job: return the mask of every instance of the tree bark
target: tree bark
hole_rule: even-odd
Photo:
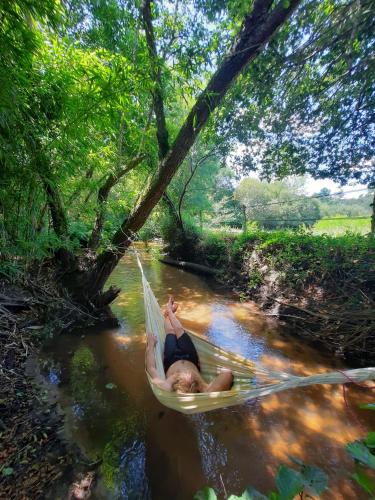
[[[45,191],[46,192],[47,200],[51,215],[53,228],[56,234],[61,238],[67,237],[68,232],[68,223],[66,217],[65,211],[63,207],[59,192],[52,184],[49,178],[42,174],[42,180]]]
[[[151,180],[143,195],[131,213],[123,222],[121,226],[112,239],[112,249],[105,251],[99,255],[93,268],[85,279],[85,292],[92,297],[100,294],[108,277],[133,240],[133,236],[143,225],[154,207],[160,199],[169,183],[189,151],[209,117],[218,106],[236,78],[262,50],[264,46],[272,37],[300,4],[301,0],[280,1],[271,11],[273,0],[255,0],[252,12],[245,19],[241,29],[233,44],[232,48],[210,80],[205,90],[201,93],[182,126],[172,146],[164,158],[160,161],[157,173]],[[149,0],[144,3],[146,19],[151,19]],[[146,35],[149,39],[152,32],[147,28]]]
[[[50,171],[49,164],[47,159],[42,151],[42,147],[38,140],[32,143],[30,148],[33,155],[33,160],[36,168],[35,169],[38,173],[43,185],[46,195],[48,205],[51,215],[53,228],[56,234],[61,238],[66,238],[68,235],[68,223],[62,201],[58,189],[53,184],[52,179],[52,175]]]
[[[184,234],[184,230],[183,221],[172,200],[168,194],[167,191],[165,191],[162,198],[166,205],[170,213],[170,214],[174,220],[178,229],[180,229]]]

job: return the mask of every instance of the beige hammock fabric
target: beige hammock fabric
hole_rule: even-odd
[[[222,368],[230,369],[234,376],[234,384],[231,390],[218,392],[184,394],[166,391],[155,385],[146,370],[147,376],[152,390],[157,399],[165,406],[186,414],[193,414],[241,404],[251,399],[264,396],[288,389],[315,384],[337,384],[352,381],[375,380],[375,368],[367,368],[322,374],[304,377],[295,376],[288,373],[270,370],[239,355],[224,350],[212,344],[194,333],[189,332],[199,356],[202,376],[208,382],[221,372]],[[143,287],[146,325],[146,332],[157,336],[158,341],[155,348],[155,358],[158,375],[161,379],[165,379],[163,363],[163,351],[165,338],[164,321],[160,307],[146,278],[139,257],[136,252],[138,264],[141,271]]]

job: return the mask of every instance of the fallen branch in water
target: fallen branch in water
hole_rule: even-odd
[[[190,271],[205,275],[209,275],[214,276],[219,272],[218,270],[204,265],[188,262],[175,260],[168,257],[164,257],[159,259],[160,262],[177,267]]]

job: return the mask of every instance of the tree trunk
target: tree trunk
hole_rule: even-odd
[[[243,233],[245,234],[247,231],[247,223],[246,206],[244,205],[242,205],[243,224]]]
[[[375,189],[374,191],[374,195],[372,204],[369,206],[372,206],[371,226],[371,234],[374,235],[375,235]]]
[[[151,64],[151,71],[154,82],[154,88],[152,92],[153,102],[153,106],[156,118],[157,132],[157,139],[159,147],[159,158],[162,160],[168,152],[169,148],[169,141],[164,109],[164,105],[162,89],[161,73],[161,69],[158,58],[152,22],[151,5],[150,0],[144,0],[141,10],[142,12],[143,24],[145,29],[147,45]]]
[[[184,233],[184,228],[183,221],[181,217],[181,215],[177,210],[173,202],[167,192],[165,191],[162,198],[166,205],[176,225],[176,227]]]
[[[47,196],[47,200],[51,215],[53,228],[57,235],[62,238],[66,237],[68,233],[68,225],[64,208],[63,207],[59,192],[44,175],[42,178],[43,185]]]
[[[211,78],[205,90],[201,93],[180,130],[172,146],[164,158],[160,161],[157,173],[151,180],[143,195],[127,219],[123,223],[112,239],[112,249],[105,251],[99,255],[91,271],[80,277],[76,277],[76,283],[71,287],[92,300],[100,294],[109,276],[133,240],[133,236],[143,225],[153,209],[160,199],[175,173],[185,158],[200,132],[210,116],[220,103],[237,77],[262,50],[264,46],[272,37],[298,6],[301,0],[280,1],[271,11],[273,0],[255,0],[253,10],[245,19],[241,29],[229,53],[224,59],[221,65]],[[149,37],[147,26],[145,35]]]

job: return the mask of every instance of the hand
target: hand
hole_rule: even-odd
[[[157,342],[157,337],[154,335],[149,334],[147,338],[148,338],[148,344],[149,344],[151,348],[156,346]]]

